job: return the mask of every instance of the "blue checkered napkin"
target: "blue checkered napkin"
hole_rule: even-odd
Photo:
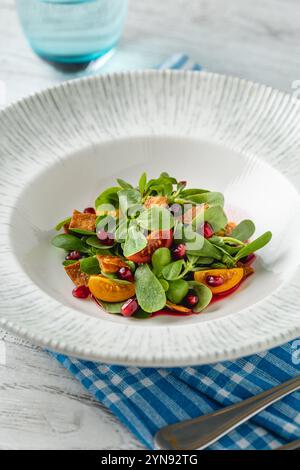
[[[166,425],[186,419],[196,417],[247,398],[298,375],[300,371],[300,365],[295,349],[300,347],[300,341],[298,340],[272,350],[235,361],[206,366],[169,369],[158,369],[112,366],[85,361],[53,353],[54,357],[70,371],[94,397],[102,403],[130,429],[147,448],[153,449],[153,438],[157,430]],[[209,448],[218,450],[235,449],[272,449],[286,443],[300,438],[300,392],[296,392],[273,405],[214,444]],[[191,63],[187,55],[177,55],[162,64],[160,68],[185,68],[201,70],[200,66]]]

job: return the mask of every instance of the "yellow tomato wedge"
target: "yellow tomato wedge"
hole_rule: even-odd
[[[241,282],[245,275],[244,268],[240,267],[239,268],[223,269],[215,269],[199,271],[194,273],[194,277],[195,281],[199,282],[206,285],[211,290],[213,294],[218,294],[223,293],[235,287]]]
[[[93,296],[98,299],[103,301],[112,303],[125,301],[135,295],[135,287],[134,283],[116,281],[105,277],[100,275],[90,275],[88,286]]]

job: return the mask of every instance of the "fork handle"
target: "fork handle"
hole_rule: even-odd
[[[235,404],[203,416],[167,426],[158,431],[154,441],[157,449],[176,450],[183,450],[204,449],[238,426],[270,405],[296,390],[300,389],[300,376],[299,376],[250,398]]]

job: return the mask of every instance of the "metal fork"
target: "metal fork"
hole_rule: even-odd
[[[158,431],[154,440],[157,449],[178,450],[190,450],[197,449],[202,450],[218,440],[232,430],[272,404],[284,397],[300,388],[300,376],[299,376],[250,398],[212,413],[193,419],[167,426]]]

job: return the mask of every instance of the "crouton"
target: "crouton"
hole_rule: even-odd
[[[167,207],[168,205],[168,198],[164,196],[149,196],[144,203],[144,207],[147,208],[147,209],[153,207],[151,206]]]
[[[126,267],[127,265],[121,258],[117,256],[103,255],[97,255],[97,257],[101,271],[105,273],[115,273],[122,267]]]
[[[96,214],[86,213],[82,213],[74,209],[73,213],[72,218],[69,225],[69,229],[77,229],[87,231],[95,231],[96,227],[96,218],[97,218]]]
[[[90,276],[85,273],[81,272],[80,266],[80,262],[79,261],[77,262],[64,267],[65,271],[70,278],[76,286],[80,286],[83,285],[87,286],[88,284],[89,277]]]

